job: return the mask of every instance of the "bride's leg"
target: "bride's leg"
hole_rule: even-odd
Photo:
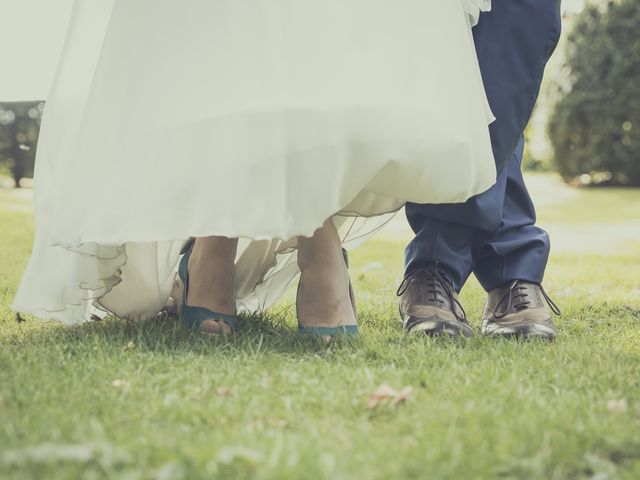
[[[327,220],[319,230],[311,237],[298,237],[298,263],[301,273],[297,302],[297,313],[300,324],[305,327],[330,327],[356,325],[357,319],[351,302],[349,277],[346,264],[343,256],[340,238],[332,220]]]
[[[235,262],[238,240],[215,236],[196,238],[188,266],[189,286],[187,304],[191,306],[204,307],[210,310],[227,315],[236,315],[236,304],[234,292],[234,280]],[[231,333],[229,325],[221,321],[207,320],[201,324],[201,331],[212,334],[216,334],[224,332]]]

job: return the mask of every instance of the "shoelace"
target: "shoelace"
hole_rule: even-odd
[[[413,278],[423,274],[426,278],[427,284],[427,295],[431,297],[429,301],[438,302],[442,304],[446,303],[444,299],[438,297],[443,291],[452,306],[452,312],[459,321],[466,322],[466,313],[462,305],[456,297],[453,287],[446,278],[440,269],[437,262],[434,267],[426,270],[416,270],[406,275],[398,288],[396,294],[399,298],[406,292]]]
[[[531,300],[529,298],[528,287],[521,284],[521,281],[515,279],[509,286],[509,287],[494,309],[494,317],[497,319],[502,319],[514,308],[518,311],[524,310],[531,304]],[[537,284],[541,291],[545,300],[551,309],[553,313],[559,316],[561,315],[561,311],[559,308],[547,293],[541,284]],[[505,310],[500,311],[500,307],[507,301]]]

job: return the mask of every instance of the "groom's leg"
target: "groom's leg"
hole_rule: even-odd
[[[462,204],[438,205],[407,204],[407,218],[417,236],[406,249],[406,269],[408,276],[400,287],[400,311],[405,329],[436,335],[442,332],[469,335],[470,331],[454,290],[460,290],[474,266],[473,248],[482,238],[487,246],[494,234],[500,236],[505,208],[509,209],[508,218],[518,224],[530,224],[532,216],[527,216],[526,208],[511,208],[515,205],[530,205],[530,200],[522,182],[515,173],[514,166],[504,169],[510,161],[514,164],[513,154],[528,122],[538,95],[545,66],[557,43],[560,33],[560,0],[511,0],[493,3],[493,11],[483,15],[474,33],[478,57],[489,102],[497,119],[490,127],[492,146],[499,174],[496,186]],[[518,284],[509,287],[508,293],[518,300],[507,304],[517,309],[524,305],[523,298],[527,296],[526,308],[535,307],[541,315],[531,323],[526,317],[529,313],[519,311],[514,315],[524,315],[516,328],[511,325],[514,318],[510,311],[505,315],[496,311],[501,305],[502,291],[498,288],[489,295],[490,314],[484,322],[483,331],[488,334],[530,334],[553,338],[555,330],[551,321],[539,307],[544,293],[537,284]],[[515,229],[518,245],[535,245],[534,237],[540,233],[532,229]],[[536,261],[521,261],[516,264],[535,273],[545,270],[546,254]],[[516,254],[523,255],[524,247],[506,255],[505,261],[513,261]],[[508,329],[498,322],[508,320]],[[492,277],[486,269],[487,278]],[[484,255],[475,255],[484,260]]]
[[[535,225],[537,215],[525,185],[521,170],[521,166],[524,147],[524,136],[502,174],[506,177],[506,184],[501,225],[497,231],[489,235],[480,235],[475,238],[472,250],[475,276],[489,293],[483,314],[482,332],[486,335],[497,336],[514,336],[535,337],[551,340],[555,338],[556,330],[548,304],[556,314],[559,310],[546,294],[541,285],[550,249],[549,237],[546,232]]]
[[[471,272],[473,265],[473,246],[477,238],[489,238],[492,232],[482,231],[478,226],[494,226],[496,231],[501,223],[502,211],[507,183],[507,169],[500,174],[496,184],[488,191],[476,198],[473,208],[460,212],[466,216],[455,219],[467,224],[440,221],[428,216],[421,216],[419,205],[407,205],[407,216],[416,236],[406,249],[406,261],[407,275],[398,290],[400,297],[400,313],[405,331],[412,332],[423,332],[429,335],[438,335],[469,336],[473,333],[457,295]]]
[[[512,158],[501,175],[505,182],[501,226],[492,234],[482,234],[475,237],[472,252],[475,275],[486,291],[492,291],[514,280],[520,280],[538,285],[542,282],[550,250],[549,236],[544,230],[536,226],[536,213],[522,176],[521,166],[524,147],[523,137]]]

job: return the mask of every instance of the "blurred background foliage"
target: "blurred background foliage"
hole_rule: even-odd
[[[640,0],[624,0],[608,3],[604,6],[594,5],[587,7],[577,19],[567,39],[564,73],[566,82],[558,84],[558,99],[551,113],[548,127],[549,137],[554,151],[553,165],[566,181],[577,179],[587,184],[640,186]]]
[[[526,132],[525,168],[529,170],[558,172],[566,182],[576,185],[613,185],[640,186],[640,0],[588,0],[585,9],[583,0],[564,0],[564,34],[547,70],[536,110]],[[44,102],[3,102],[0,97],[0,184],[9,184],[28,186],[33,173],[38,134],[44,106]]]

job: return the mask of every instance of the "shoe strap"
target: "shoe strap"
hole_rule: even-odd
[[[305,326],[299,325],[298,328],[299,333],[312,335],[315,336],[325,336],[348,335],[356,335],[359,333],[359,329],[357,325],[345,325],[334,327],[323,327]]]
[[[238,321],[237,316],[222,314],[203,307],[196,307],[185,305],[182,306],[182,323],[188,328],[194,330],[200,330],[201,325],[206,321],[225,322],[230,328],[234,334],[238,329]]]

